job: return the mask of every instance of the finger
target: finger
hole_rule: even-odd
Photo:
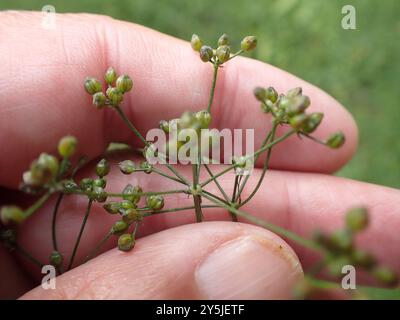
[[[92,157],[101,153],[109,141],[116,140],[132,141],[132,136],[113,110],[96,111],[91,104],[91,99],[82,88],[83,79],[89,75],[101,78],[109,65],[113,65],[118,72],[130,74],[135,81],[135,89],[125,98],[124,107],[130,118],[145,135],[147,130],[158,126],[159,120],[177,117],[185,110],[205,108],[210,90],[212,74],[211,66],[203,64],[188,43],[139,26],[98,16],[86,15],[57,15],[55,30],[45,30],[41,27],[42,15],[38,13],[7,12],[1,14],[1,29],[0,54],[8,60],[1,65],[0,96],[2,103],[0,110],[0,143],[6,156],[0,159],[0,167],[13,169],[0,171],[0,180],[3,185],[16,187],[22,172],[40,151],[54,151],[58,140],[67,133],[79,137],[81,151]],[[264,63],[245,58],[238,58],[236,62],[228,62],[219,75],[215,100],[213,107],[214,125],[219,128],[255,128],[256,145],[260,144],[270,123],[270,119],[260,113],[258,104],[251,93],[255,86],[271,85],[284,92],[291,87],[302,86],[313,102],[312,110],[325,112],[325,120],[316,135],[324,138],[333,131],[343,130],[347,137],[347,142],[341,150],[332,151],[305,140],[290,139],[283,145],[277,148],[271,164],[273,168],[329,172],[339,168],[352,156],[357,143],[357,130],[352,118],[346,110],[330,96],[313,86],[285,72]]]
[[[370,212],[370,224],[367,230],[357,239],[361,248],[368,250],[376,256],[379,261],[392,267],[396,270],[400,270],[400,259],[397,253],[400,242],[400,236],[397,231],[400,225],[400,191],[383,187],[336,177],[307,173],[297,173],[269,171],[259,191],[249,204],[242,208],[246,212],[292,231],[306,238],[310,237],[317,230],[329,232],[343,227],[345,211],[355,206],[366,206]],[[50,204],[36,214],[21,227],[21,244],[42,260],[46,260],[51,250],[51,217],[54,204]],[[74,245],[74,241],[81,225],[87,201],[83,196],[70,196],[61,206],[57,226],[60,251],[65,255],[65,260],[68,261]],[[81,263],[86,255],[90,252],[107,232],[118,217],[106,213],[100,204],[96,204],[90,216],[76,259],[77,263]],[[123,176],[114,168],[108,177],[107,191],[120,192],[127,183],[139,184],[146,191],[181,189],[181,185],[153,175],[137,174]],[[195,222],[194,210],[181,211],[155,215],[145,218],[139,228],[139,235],[143,236],[175,226]],[[193,206],[193,198],[182,194],[173,194],[165,197],[165,209],[189,206]],[[302,263],[306,268],[315,261],[316,256],[289,240],[289,242],[296,250]],[[206,220],[231,219],[225,209],[208,208],[204,210]],[[232,194],[234,177],[232,173],[218,180],[229,196]],[[246,187],[242,196],[244,200],[257,183],[261,171],[255,170]],[[215,194],[219,194],[217,187],[211,183],[204,188]],[[115,245],[116,239],[111,239],[103,248],[107,249]],[[218,166],[212,166],[214,173],[219,172]],[[201,181],[207,179],[204,174]],[[88,172],[82,174],[88,177]]]
[[[303,277],[301,266],[295,254],[285,242],[274,234],[263,229],[245,224],[234,224],[223,222],[209,222],[211,223],[193,224],[167,230],[138,240],[134,251],[126,253],[114,249],[79,267],[57,278],[56,290],[43,290],[40,286],[23,296],[22,299],[284,299],[291,298],[292,287]]]

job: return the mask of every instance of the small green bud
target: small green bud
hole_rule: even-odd
[[[266,99],[270,100],[273,104],[274,103],[278,100],[278,92],[272,87],[268,87],[266,90]]]
[[[146,161],[144,161],[140,163],[140,167],[142,171],[143,170],[146,174],[150,174],[152,171],[152,165]]]
[[[241,42],[241,49],[244,51],[250,51],[254,49],[257,45],[257,41],[256,37],[252,36],[246,36]]]
[[[208,62],[212,59],[213,55],[213,49],[211,47],[207,46],[202,46],[200,49],[199,54],[200,52],[200,57],[203,62]]]
[[[109,162],[105,159],[102,159],[97,163],[96,168],[96,174],[101,178],[107,175],[110,171],[110,166]]]
[[[53,156],[46,153],[42,153],[39,157],[38,160],[38,164],[42,165],[50,171],[53,178],[58,174],[59,166],[59,162],[57,158]]]
[[[101,187],[95,186],[93,189],[93,193],[94,197],[97,202],[102,203],[106,201],[107,199],[107,194],[103,188]]]
[[[100,82],[95,78],[91,77],[87,77],[89,78],[86,78],[84,83],[84,87],[87,92],[88,93],[92,95],[102,90],[102,86]]]
[[[295,87],[297,88],[293,88],[288,91],[286,95],[289,98],[297,96],[301,96],[302,94],[302,88],[300,87]]]
[[[94,187],[98,187],[105,188],[107,183],[107,181],[103,178],[97,178],[99,179],[94,179],[93,184]]]
[[[135,242],[134,236],[130,234],[123,234],[119,237],[118,242],[118,249],[125,252],[129,251],[134,248]]]
[[[165,120],[161,120],[159,124],[160,129],[164,131],[164,132],[168,134],[170,130],[169,126],[169,122]]]
[[[261,108],[264,113],[268,113],[272,110],[274,106],[271,100],[265,100],[265,101],[261,103]]]
[[[341,132],[335,132],[337,133],[333,133],[328,139],[327,138],[326,145],[333,149],[336,149],[341,147],[345,142],[345,137],[343,133]]]
[[[135,163],[133,161],[129,160],[125,160],[119,163],[119,168],[122,173],[127,175],[132,173],[134,172],[136,168],[135,167]]]
[[[160,195],[151,195],[147,197],[146,201],[147,207],[148,207],[153,210],[159,210],[163,208],[164,204],[164,198]]]
[[[118,77],[116,81],[116,88],[123,94],[130,91],[131,90],[133,86],[133,82],[131,78],[127,75],[122,75]]]
[[[197,34],[193,34],[191,40],[191,46],[193,50],[199,52],[203,44],[202,45],[202,41]]]
[[[70,180],[67,180],[63,182],[64,192],[68,194],[70,194],[75,192],[80,189],[79,188],[79,187],[74,181]]]
[[[100,109],[104,106],[105,106],[107,98],[103,92],[98,92],[93,95],[92,104],[97,107],[96,108]]]
[[[294,116],[289,119],[289,123],[292,128],[298,131],[301,130],[304,125],[308,119],[307,115],[303,114],[299,114]]]
[[[136,205],[132,202],[129,200],[123,200],[120,204],[121,208],[123,211],[124,212],[129,209],[136,208]]]
[[[79,186],[81,189],[82,190],[86,192],[91,192],[93,188],[93,179],[89,178],[85,178],[80,181]]]
[[[103,207],[108,213],[112,214],[116,214],[118,213],[120,208],[121,208],[121,203],[119,202],[109,202],[105,204],[104,203]]]
[[[376,279],[387,285],[392,286],[393,286],[397,285],[398,281],[398,279],[396,275],[392,270],[388,268],[383,266],[375,267],[372,271],[372,273]]]
[[[372,256],[367,252],[363,250],[356,249],[355,251],[354,249],[351,255],[351,259],[354,264],[354,265],[362,267],[368,270],[369,270],[376,265],[376,262],[373,256]]]
[[[221,63],[223,63],[229,60],[230,56],[230,47],[226,45],[221,45],[223,46],[219,46],[216,51],[216,55]]]
[[[136,209],[132,208],[131,209],[125,210],[122,216],[123,221],[124,221],[129,224],[134,223],[132,222],[136,221],[140,220],[141,217]]]
[[[63,257],[60,252],[56,251],[53,251],[50,255],[49,262],[50,260],[50,264],[56,267],[58,267],[62,265],[63,261]]]
[[[113,88],[108,88],[106,92],[107,95],[110,100],[111,105],[114,106],[119,106],[122,101],[123,101],[123,93],[119,90],[117,88],[111,87]]]
[[[135,204],[139,202],[141,197],[141,194],[143,191],[140,186],[135,186],[135,187],[130,184],[128,184],[124,189],[122,193],[123,193],[123,198],[124,200],[128,200]]]
[[[58,151],[60,155],[64,158],[69,158],[75,153],[77,145],[77,139],[73,136],[64,136],[59,142],[58,147]]]
[[[331,235],[329,239],[329,244],[330,242],[331,248],[335,251],[340,251],[338,252],[349,251],[352,247],[353,241],[352,234],[346,230],[338,230]]]
[[[257,100],[262,102],[266,100],[267,98],[267,92],[265,88],[260,87],[256,87],[253,91],[253,93]]]
[[[129,226],[125,221],[121,220],[115,222],[111,229],[112,234],[117,235],[119,235],[125,232],[129,227]]]
[[[3,208],[2,206],[0,213],[1,221],[4,225],[15,224],[21,224],[25,219],[26,218],[23,210],[20,208],[16,206],[4,206]]]
[[[201,129],[207,129],[209,126],[211,122],[211,113],[206,110],[200,110],[194,114],[195,119],[197,120],[198,124]]]
[[[42,153],[37,160],[33,161],[30,168],[30,174],[24,172],[24,180],[27,184],[37,186],[41,186],[50,182],[56,178],[58,173],[59,167],[59,163],[58,159],[51,155],[44,153]]]
[[[301,129],[305,132],[307,133],[311,133],[315,131],[321,122],[323,118],[323,113],[313,113],[309,115],[307,115],[307,119],[304,123]]]
[[[109,67],[106,72],[105,75],[105,80],[108,85],[112,85],[115,81],[117,77],[117,75],[115,69],[113,67]]]
[[[229,37],[228,35],[224,33],[218,40],[218,46],[222,46],[230,44],[229,43]]]
[[[337,257],[328,262],[327,267],[331,274],[335,276],[342,276],[342,270],[345,265],[350,265],[351,263],[350,259],[346,256],[345,255]]]
[[[368,217],[368,213],[366,209],[364,208],[352,208],[346,215],[346,225],[351,231],[355,232],[364,230],[367,227],[369,218]]]
[[[293,116],[297,114],[303,113],[305,110],[310,104],[310,100],[308,96],[294,96],[294,97],[283,99],[280,105],[283,109],[283,106],[285,111],[289,116]]]

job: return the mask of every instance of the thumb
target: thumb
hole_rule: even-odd
[[[138,240],[134,249],[128,253],[121,252],[116,249],[110,251],[56,278],[56,290],[44,290],[40,286],[24,295],[22,299],[278,299],[291,298],[292,287],[303,275],[301,266],[293,250],[280,238],[267,230],[246,224],[226,222],[208,222],[182,226],[163,231]]]

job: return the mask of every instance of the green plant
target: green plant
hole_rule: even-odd
[[[323,119],[323,113],[306,113],[311,102],[309,97],[304,95],[301,88],[294,88],[281,95],[272,87],[254,89],[255,98],[260,102],[261,111],[270,117],[272,125],[261,145],[254,153],[233,157],[231,164],[217,174],[213,172],[210,165],[203,161],[209,154],[204,154],[200,142],[202,130],[211,127],[212,110],[218,74],[221,67],[235,57],[255,48],[258,40],[253,36],[247,36],[241,41],[240,49],[232,53],[228,37],[225,33],[219,38],[217,48],[205,45],[197,35],[193,35],[190,46],[199,53],[201,61],[212,64],[213,74],[211,89],[207,107],[196,112],[186,112],[178,119],[160,120],[160,129],[171,135],[165,146],[165,152],[161,151],[151,142],[147,141],[127,116],[122,106],[124,98],[133,88],[133,80],[127,75],[119,75],[111,66],[103,76],[108,88],[103,92],[102,82],[94,78],[87,78],[84,82],[84,88],[92,97],[94,106],[98,109],[112,108],[144,145],[140,152],[144,160],[138,164],[131,160],[124,160],[119,165],[120,172],[126,175],[142,172],[159,175],[183,186],[179,189],[156,191],[143,191],[141,187],[128,184],[120,192],[111,192],[106,190],[110,165],[106,158],[101,159],[95,167],[96,179],[86,178],[76,181],[76,174],[85,163],[85,157],[74,163],[71,159],[76,150],[77,140],[70,135],[61,139],[58,148],[60,158],[44,153],[31,163],[30,171],[24,172],[22,190],[41,197],[26,210],[13,206],[2,207],[1,220],[7,228],[1,229],[1,239],[10,250],[17,250],[39,266],[43,265],[19,246],[16,240],[17,225],[26,220],[56,194],[57,198],[53,213],[52,226],[53,251],[49,255],[49,263],[56,267],[59,274],[63,273],[63,257],[58,249],[56,228],[57,216],[61,201],[68,195],[80,195],[87,198],[87,207],[66,270],[73,268],[81,239],[94,202],[104,203],[105,212],[120,216],[100,242],[86,258],[88,260],[95,256],[103,244],[113,236],[118,236],[118,248],[122,251],[128,251],[134,248],[136,235],[141,221],[151,215],[193,209],[197,223],[204,220],[203,211],[211,207],[225,208],[235,222],[240,217],[274,232],[303,246],[321,253],[322,257],[307,275],[304,281],[295,288],[296,297],[307,297],[316,290],[339,287],[336,282],[326,281],[316,278],[322,270],[328,270],[332,276],[339,277],[343,266],[349,264],[362,268],[384,284],[392,286],[397,285],[396,275],[390,270],[377,264],[374,258],[368,253],[358,249],[354,242],[354,235],[368,227],[368,213],[363,209],[354,209],[347,214],[345,228],[330,235],[317,233],[313,239],[305,239],[290,231],[257,218],[240,209],[252,199],[259,189],[269,168],[269,163],[274,146],[294,135],[314,141],[333,149],[339,148],[346,142],[342,132],[336,132],[323,141],[311,135],[318,127]],[[191,161],[192,177],[188,179],[168,162],[171,156],[194,142],[190,139],[182,141],[175,138],[186,130],[194,131],[196,138]],[[244,199],[243,191],[249,179],[249,170],[262,154],[266,155],[261,176],[249,196]],[[164,209],[165,196],[171,194],[186,194],[193,198],[193,206]],[[232,196],[228,195],[217,179],[231,171],[236,172]],[[164,159],[161,169],[149,162],[152,155]],[[215,182],[221,195],[207,191],[207,186]],[[203,167],[209,175],[208,179],[200,182],[200,171]],[[284,135],[278,136],[277,129],[281,126],[289,128]],[[372,288],[361,288],[358,292],[370,292]],[[206,136],[206,143],[210,143],[211,136]],[[398,294],[398,290],[392,289],[393,294]],[[144,196],[146,203],[140,202]],[[111,198],[118,201],[106,201]]]

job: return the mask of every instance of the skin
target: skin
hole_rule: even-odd
[[[126,97],[123,108],[142,133],[157,126],[159,120],[177,117],[185,110],[198,110],[206,105],[211,84],[212,67],[202,63],[188,43],[137,25],[100,16],[71,14],[57,15],[56,30],[42,30],[40,13],[16,12],[1,12],[0,17],[0,55],[3,59],[0,75],[0,143],[4,156],[0,160],[0,179],[1,191],[0,204],[15,203],[25,204],[16,190],[23,172],[40,152],[55,153],[58,140],[67,133],[76,136],[79,142],[78,154],[84,153],[92,159],[100,156],[110,141],[131,141],[135,146],[140,146],[113,110],[96,111],[82,87],[83,80],[90,75],[101,79],[108,66],[113,66],[119,72],[128,74],[134,79],[134,89]],[[248,224],[217,221],[230,219],[223,209],[209,209],[205,211],[206,222],[194,225],[194,213],[189,211],[149,217],[140,229],[135,250],[126,254],[114,249],[115,239],[107,243],[97,258],[64,274],[57,279],[57,290],[32,289],[38,284],[40,271],[17,255],[12,255],[0,246],[0,298],[76,299],[101,298],[131,299],[265,298],[291,298],[290,287],[302,277],[302,268],[307,269],[316,258],[314,254],[264,229]],[[340,150],[331,150],[307,140],[293,137],[274,148],[270,171],[254,199],[243,210],[307,237],[316,229],[330,231],[342,226],[345,210],[362,204],[370,210],[372,224],[357,240],[360,246],[371,251],[380,261],[396,270],[400,269],[398,250],[400,243],[400,191],[328,175],[344,165],[354,154],[357,144],[357,127],[349,112],[328,94],[296,77],[267,64],[246,58],[237,58],[226,64],[219,74],[213,108],[213,128],[255,128],[256,145],[260,144],[270,124],[267,116],[262,115],[252,93],[253,87],[273,85],[280,93],[300,85],[313,102],[309,110],[324,112],[325,119],[314,135],[324,140],[333,131],[342,130],[348,139]],[[55,199],[51,201],[21,227],[20,244],[41,261],[46,261],[51,250],[50,231],[51,212]],[[62,205],[57,227],[59,244],[67,262],[80,226],[86,202],[84,198],[72,197]],[[108,215],[95,204],[77,255],[77,266],[108,230],[115,217]],[[173,183],[152,175],[137,174],[127,177],[120,174],[115,165],[108,177],[108,190],[121,190],[128,182],[141,185],[144,190],[163,190],[176,188]],[[191,200],[181,194],[166,197],[166,208],[193,204]],[[244,196],[250,193],[261,171],[257,167],[244,192]],[[219,180],[227,191],[231,191],[234,177],[228,174]],[[93,175],[92,163],[80,175]],[[112,161],[117,162],[128,157],[116,154]],[[227,268],[214,258],[223,256]],[[209,184],[209,190],[218,194],[214,184]],[[179,168],[189,177],[188,168]],[[366,278],[360,277],[360,282],[369,282]],[[215,173],[223,168],[212,167]],[[203,171],[202,180],[208,176]]]

